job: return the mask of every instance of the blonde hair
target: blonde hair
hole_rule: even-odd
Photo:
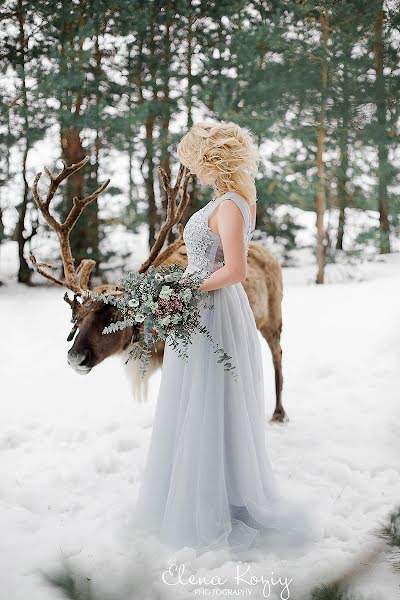
[[[252,203],[256,201],[255,177],[258,169],[259,155],[252,133],[248,129],[241,127],[233,122],[218,121],[220,122],[203,121],[193,125],[180,141],[177,147],[177,154],[180,162],[190,169],[202,168],[205,175],[215,177],[214,188],[216,197],[233,190]]]

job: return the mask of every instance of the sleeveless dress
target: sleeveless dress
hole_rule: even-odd
[[[169,345],[165,344],[162,375],[154,418],[153,429],[143,478],[134,512],[134,525],[154,534],[164,543],[175,549],[189,546],[201,552],[222,548],[240,551],[253,548],[266,536],[268,545],[271,534],[294,533],[296,538],[306,538],[308,524],[300,512],[290,509],[280,494],[265,446],[264,383],[261,348],[254,316],[242,283],[237,283],[210,292],[214,309],[203,308],[202,321],[217,343],[231,356],[238,378],[236,382],[217,360],[209,340],[197,332],[188,348],[188,361],[184,361]],[[211,273],[225,264],[221,239],[208,227],[208,217],[222,201],[230,200],[236,203],[243,215],[246,256],[252,235],[250,210],[246,201],[237,193],[229,192],[211,201],[191,216],[184,229],[184,241],[187,249],[188,263],[185,273],[196,271]]]

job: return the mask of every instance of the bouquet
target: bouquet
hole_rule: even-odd
[[[184,268],[177,264],[157,268],[150,266],[146,274],[134,270],[129,272],[119,283],[117,289],[124,292],[121,296],[99,293],[92,290],[85,290],[85,296],[115,306],[121,316],[120,320],[111,323],[103,329],[103,334],[109,334],[128,327],[135,327],[135,342],[132,337],[132,346],[125,364],[131,359],[140,360],[140,371],[143,378],[148,366],[152,349],[156,350],[156,342],[163,341],[171,345],[181,358],[187,361],[188,356],[187,351],[188,345],[192,343],[192,336],[197,332],[207,336],[214,348],[214,352],[217,356],[217,362],[224,364],[224,370],[232,374],[236,381],[236,370],[231,361],[231,357],[216,343],[208,330],[201,322],[201,307],[213,309],[214,305],[203,302],[211,296],[208,292],[197,289],[205,277],[200,272],[190,273],[183,276]],[[136,338],[139,330],[139,339]]]

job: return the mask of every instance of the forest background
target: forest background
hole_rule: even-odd
[[[137,252],[137,234],[142,228],[151,246],[165,217],[166,199],[157,167],[175,178],[178,168],[175,145],[193,123],[201,119],[233,121],[253,131],[262,157],[257,183],[258,205],[255,239],[274,251],[285,266],[294,265],[302,249],[315,263],[315,282],[324,282],[324,264],[364,259],[398,250],[400,170],[399,131],[399,10],[395,2],[349,0],[345,2],[273,1],[204,1],[35,0],[6,0],[1,4],[0,56],[1,60],[0,115],[0,245],[9,241],[18,257],[17,279],[24,284],[36,281],[28,256],[32,253],[61,267],[57,238],[38,215],[30,189],[35,175],[46,166],[55,172],[88,156],[89,164],[66,182],[53,208],[61,217],[68,212],[74,196],[83,197],[109,177],[112,182],[98,200],[88,207],[71,233],[72,248],[77,264],[84,256],[98,261],[94,277],[115,281],[116,274],[133,266]],[[211,188],[201,188],[194,178],[190,185],[191,201],[182,224],[210,198]],[[312,235],[301,235],[307,226]],[[168,241],[172,241],[177,232],[171,231]]]

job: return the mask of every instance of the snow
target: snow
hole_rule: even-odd
[[[374,531],[396,505],[400,497],[398,407],[400,348],[400,253],[395,253],[374,261],[347,266],[330,265],[327,285],[314,286],[315,266],[309,263],[284,269],[283,334],[284,404],[290,419],[286,424],[270,424],[274,403],[274,378],[269,349],[261,336],[265,373],[266,445],[283,493],[293,497],[308,498],[322,520],[321,538],[303,551],[271,552],[247,564],[233,562],[225,553],[211,552],[197,558],[189,547],[170,555],[152,539],[134,538],[129,524],[148,447],[161,372],[157,372],[150,381],[150,402],[141,405],[133,399],[122,361],[117,358],[107,360],[87,376],[79,376],[68,367],[66,357],[70,314],[62,290],[43,286],[29,289],[13,282],[11,248],[7,243],[1,250],[3,286],[0,290],[2,322],[2,423],[0,431],[0,528],[2,598],[45,600],[61,598],[61,594],[45,584],[39,572],[51,572],[64,564],[83,575],[83,585],[104,592],[101,598],[162,599],[195,597],[196,585],[167,585],[161,579],[172,563],[184,564],[185,576],[230,578],[223,588],[250,590],[252,597],[264,598],[262,584],[235,586],[236,567],[250,568],[249,575],[290,579],[290,597],[320,581],[333,578],[353,566],[362,567],[366,552],[376,550],[379,556],[373,570],[361,571],[357,587],[368,598],[395,599],[400,581],[383,558]],[[269,598],[278,598],[282,588],[273,584]],[[217,585],[199,586],[208,590],[216,592]]]

